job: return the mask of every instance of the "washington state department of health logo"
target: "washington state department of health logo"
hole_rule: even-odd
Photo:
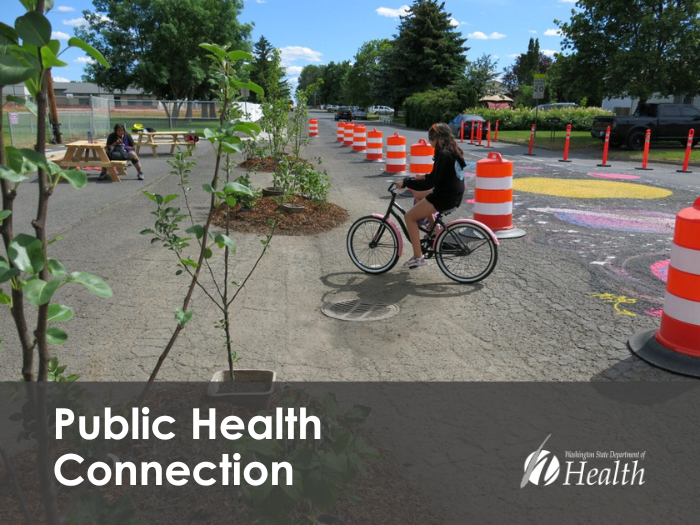
[[[549,451],[544,449],[545,444],[551,435],[551,433],[543,442],[538,449],[527,457],[524,467],[524,475],[522,479],[520,487],[523,488],[529,483],[545,486],[551,484],[558,478],[560,471],[560,463],[557,457]]]

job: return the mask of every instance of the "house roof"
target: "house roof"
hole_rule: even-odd
[[[513,99],[507,96],[500,94],[493,94],[495,95],[491,95],[483,97],[478,100],[481,102],[513,102]]]

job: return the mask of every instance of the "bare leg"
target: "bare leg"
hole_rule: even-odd
[[[421,257],[422,253],[420,239],[420,231],[418,225],[418,220],[432,216],[436,211],[432,204],[424,199],[418,202],[415,206],[408,211],[405,217],[410,240],[414,253],[414,257]]]

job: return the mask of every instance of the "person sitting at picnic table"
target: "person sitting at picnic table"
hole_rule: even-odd
[[[137,170],[137,176],[138,180],[144,180],[144,176],[141,164],[135,150],[135,144],[133,138],[125,130],[122,124],[116,124],[114,128],[114,132],[109,135],[106,142],[107,152],[108,157],[112,160],[130,160]],[[107,172],[104,168],[99,177],[101,180],[107,178]]]

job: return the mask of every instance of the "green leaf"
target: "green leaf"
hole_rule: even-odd
[[[179,325],[183,326],[189,321],[193,314],[193,310],[186,312],[180,307],[176,309],[175,314],[175,318]]]
[[[206,183],[202,185],[202,188],[205,193],[210,194],[214,193],[215,191],[211,185],[207,183]]]
[[[334,505],[338,497],[338,488],[327,482],[318,471],[312,471],[305,479],[304,489],[306,496],[310,498],[315,506],[322,510],[327,509]]]
[[[67,282],[75,282],[83,285],[94,295],[98,297],[107,298],[112,297],[113,294],[111,289],[105,281],[95,275],[85,272],[74,272],[67,278]]]
[[[8,268],[0,265],[0,283],[6,282],[13,278],[17,276],[21,272],[16,268]]]
[[[10,210],[1,210],[0,213],[0,223],[12,214],[12,211]]]
[[[223,142],[222,140],[221,145],[223,151],[229,154],[234,155],[243,151],[243,147],[241,142],[227,142],[229,141]]]
[[[321,403],[324,411],[330,419],[335,419],[339,412],[339,407],[334,393],[328,392],[324,397]]]
[[[53,67],[64,67],[68,65],[67,63],[57,58],[56,54],[52,50],[49,46],[41,47],[41,51],[42,63],[43,67],[47,69]]]
[[[204,251],[204,257],[205,259],[209,259],[211,258],[213,254],[211,249],[207,247]]]
[[[67,333],[63,330],[57,327],[49,327],[46,331],[47,339],[47,343],[55,345],[61,345],[65,343],[68,338]]]
[[[204,230],[203,226],[199,225],[194,225],[184,231],[186,231],[186,233],[195,234],[197,239],[201,239],[202,238],[204,234]]]
[[[344,414],[344,419],[349,423],[364,423],[367,419],[371,413],[372,408],[367,406],[361,405],[355,405]]]
[[[47,322],[64,322],[70,320],[74,314],[73,310],[69,307],[61,304],[54,303],[49,305],[48,310],[48,315]]]
[[[26,282],[23,287],[25,297],[29,303],[35,306],[40,306],[49,302],[53,296],[55,292],[61,285],[61,281],[56,279],[48,282],[38,278],[33,278]]]
[[[16,31],[15,32],[14,28],[4,23],[0,22],[0,54],[3,54],[7,51],[3,51],[3,46],[15,45],[19,43]]]
[[[194,261],[187,259],[179,259],[182,264],[195,268],[199,267],[198,266],[198,263]]]
[[[284,493],[295,503],[303,498],[304,486],[302,473],[294,469],[292,475],[293,479],[291,485],[287,485],[285,476],[280,475],[279,486]]]
[[[22,271],[34,274],[38,274],[44,267],[46,263],[46,258],[43,251],[41,241],[35,237],[25,234],[18,234],[10,243],[8,251],[8,255],[15,267]]]
[[[90,57],[94,59],[98,62],[103,66],[107,68],[111,67],[109,63],[100,52],[89,44],[78,38],[73,37],[68,40],[68,47],[77,47],[86,52]]]
[[[217,234],[214,239],[221,249],[225,246],[229,248],[234,255],[236,252],[236,247],[232,239],[227,236],[223,234]]]
[[[6,96],[7,102],[13,102],[18,104],[26,108],[33,116],[38,117],[38,109],[36,103],[31,100],[18,97],[13,95]]]
[[[46,157],[32,149],[28,149],[19,149],[17,150],[24,158],[48,172],[50,171]]]
[[[227,55],[230,60],[234,61],[249,60],[253,60],[254,56],[249,53],[241,50],[233,50],[229,51]]]
[[[48,263],[48,268],[50,273],[55,277],[61,278],[67,274],[66,270],[62,263],[54,259],[49,258]]]
[[[12,307],[13,302],[11,297],[0,290],[0,305],[7,305],[11,307]]]
[[[226,51],[219,46],[206,43],[200,43],[199,46],[208,51],[222,58],[226,58],[227,54]]]
[[[157,202],[156,195],[151,193],[147,191],[142,191],[142,195],[143,194],[147,197],[154,202]]]
[[[172,201],[173,200],[179,197],[179,195],[175,194],[170,194],[163,198],[163,205],[165,205]]]
[[[15,23],[15,27],[18,37],[22,40],[23,44],[27,44],[39,47],[48,45],[51,39],[51,25],[47,18],[42,14],[36,11],[31,11],[16,19]]]
[[[224,191],[227,195],[232,193],[248,195],[249,196],[253,196],[254,194],[251,188],[242,184],[234,182],[229,182],[224,187]]]
[[[13,183],[17,183],[28,179],[28,177],[18,172],[3,165],[0,165],[0,179],[3,179]]]
[[[86,186],[87,182],[87,174],[81,170],[73,169],[73,170],[60,171],[60,176],[68,181],[71,186],[77,189],[81,189]]]
[[[32,67],[12,56],[8,54],[0,55],[0,85],[7,85],[20,84],[34,75],[38,73],[38,70]]]

